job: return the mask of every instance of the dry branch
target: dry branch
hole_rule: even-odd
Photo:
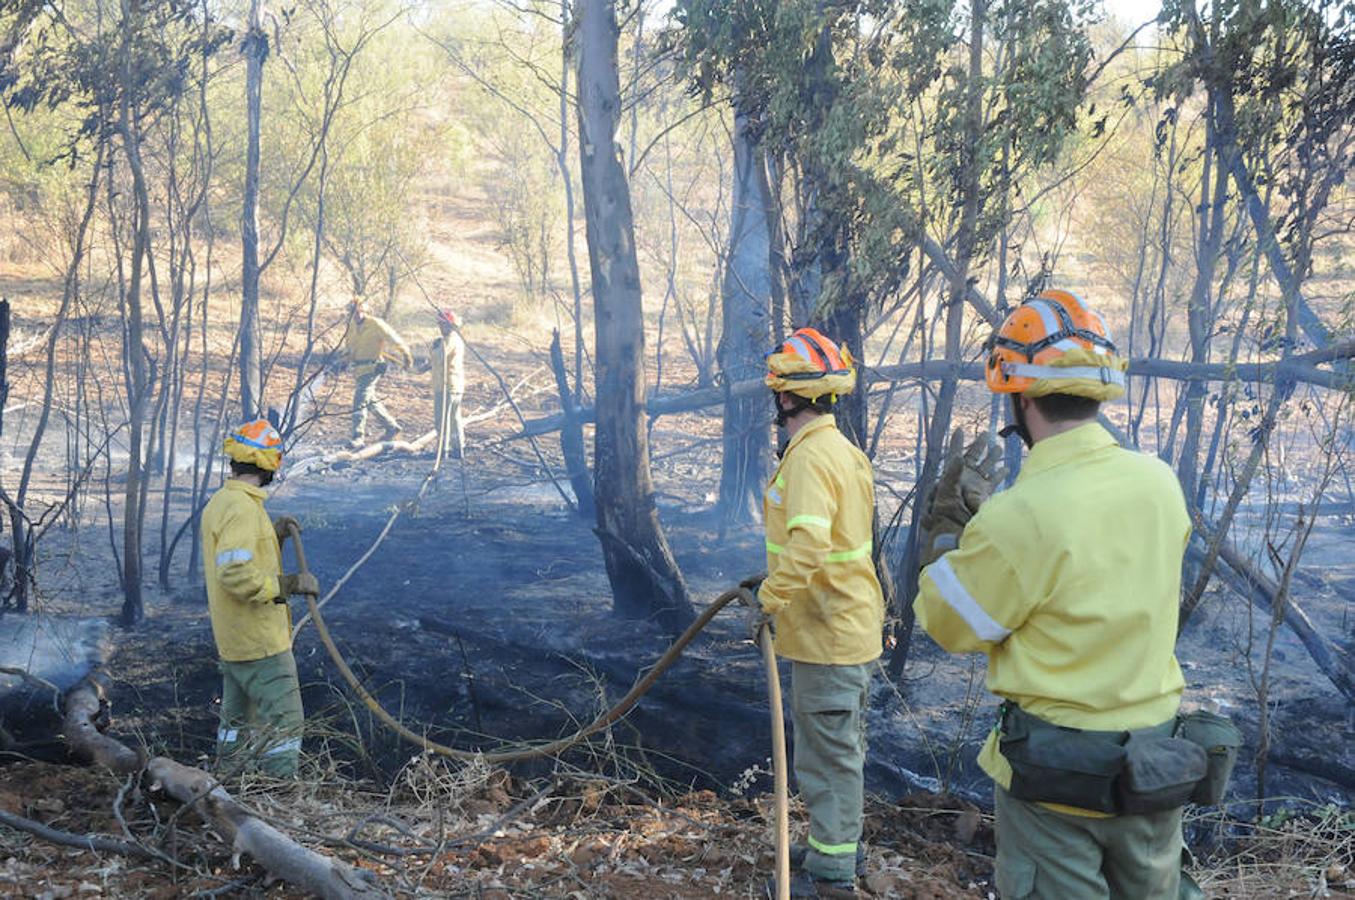
[[[1349,701],[1355,702],[1355,664],[1350,655],[1318,629],[1301,607],[1290,597],[1285,603],[1283,620],[1303,645],[1319,669]],[[1279,586],[1227,540],[1220,543],[1219,557],[1227,568],[1219,571],[1228,585],[1266,613],[1272,612]],[[1198,563],[1205,560],[1204,551],[1193,541],[1189,553],[1190,558]]]
[[[187,805],[199,806],[215,828],[237,853],[250,855],[274,875],[302,889],[332,900],[389,896],[372,883],[373,876],[302,846],[276,829],[252,815],[207,773],[163,757],[156,757],[147,766],[155,787],[161,788],[173,798]]]
[[[110,838],[90,834],[82,835],[56,829],[37,821],[0,809],[0,824],[11,828],[29,833],[42,840],[55,844],[100,853],[110,853],[148,859],[157,858],[153,852],[139,845]]]

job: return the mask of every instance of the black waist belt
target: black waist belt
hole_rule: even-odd
[[[1204,754],[1197,745],[1173,737],[1177,719],[1144,729],[1111,731],[1086,730],[1050,723],[1021,709],[1016,703],[1006,702],[1002,708],[999,748],[1013,770],[1010,793],[1018,799],[1064,805],[1113,814],[1163,811],[1183,805],[1196,784],[1204,777]]]

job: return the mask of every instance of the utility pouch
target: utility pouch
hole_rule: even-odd
[[[1018,799],[1033,802],[1055,803],[1114,814],[1120,812],[1116,783],[1125,766],[1124,733],[1087,731],[1055,725],[1024,712],[1015,704],[1006,704],[1004,710],[999,749],[1014,770],[1009,793]]]
[[[1227,717],[1200,710],[1178,717],[1175,735],[1200,747],[1207,756],[1207,771],[1189,798],[1190,802],[1199,805],[1216,805],[1223,801],[1242,742],[1241,733]]]
[[[1188,802],[1200,781],[1205,778],[1207,769],[1206,753],[1200,746],[1190,741],[1170,736],[1155,729],[1132,732],[1124,747],[1126,755],[1125,773],[1120,782],[1121,812],[1128,814],[1155,813],[1182,807]]]

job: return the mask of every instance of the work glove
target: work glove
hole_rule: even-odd
[[[289,528],[294,527],[300,532],[300,523],[293,517],[285,515],[273,520],[273,525],[277,539],[281,542],[287,538],[290,533]]]
[[[920,523],[919,564],[924,567],[958,545],[959,537],[968,522],[1005,478],[1006,472],[1001,445],[989,434],[985,433],[965,447],[963,429],[957,428],[951,436],[941,474],[926,497]]]
[[[755,644],[760,644],[761,633],[764,626],[770,629],[773,620],[762,608],[760,602],[748,607],[745,616],[745,625],[750,640]]]
[[[279,603],[285,603],[288,597],[296,595],[307,595],[318,597],[320,593],[320,587],[318,581],[314,575],[308,572],[279,575],[279,584],[280,596],[274,600]]]

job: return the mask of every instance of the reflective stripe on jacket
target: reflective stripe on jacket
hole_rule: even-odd
[[[464,342],[459,334],[453,332],[447,337],[434,340],[430,349],[433,388],[435,393],[441,393],[446,388],[452,394],[463,393],[465,384],[464,365]]]
[[[1053,724],[1093,730],[1139,729],[1161,724],[1176,715],[1184,682],[1174,654],[1183,553],[1192,527],[1173,470],[1155,457],[1122,449],[1100,424],[1090,423],[1036,443],[1013,486],[989,499],[966,527],[958,546],[923,571],[914,605],[919,624],[948,652],[986,652],[988,689]],[[998,750],[996,729],[980,752],[979,765],[1004,788],[1010,785],[1011,769]]]
[[[764,610],[775,617],[775,649],[780,656],[807,663],[845,665],[865,663],[878,658],[882,650],[883,601],[872,558],[874,491],[870,462],[862,452],[837,430],[832,415],[823,415],[802,427],[790,442],[764,496],[768,576],[758,594]]]
[[[389,361],[408,366],[413,362],[412,354],[402,337],[386,321],[368,314],[360,323],[355,319],[349,322],[344,341],[345,351],[351,363],[354,376],[359,377],[374,371],[378,362]]]
[[[220,658],[235,663],[268,657],[291,648],[291,616],[287,605],[272,602],[279,596],[280,547],[270,518],[264,507],[265,491],[236,479],[228,479],[202,510],[201,535],[205,577],[212,628]]]

